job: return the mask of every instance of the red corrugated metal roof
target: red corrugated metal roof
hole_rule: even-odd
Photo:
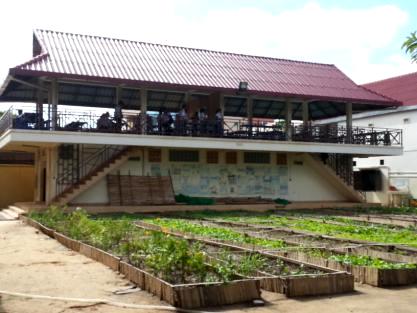
[[[251,94],[278,96],[296,96],[302,98],[340,100],[388,105],[399,104],[392,100],[358,86],[337,68],[333,65],[304,62],[221,52],[155,44],[43,30],[36,30],[34,34],[35,44],[41,47],[42,53],[26,63],[11,69],[12,74],[71,76],[84,79],[129,81],[138,84],[150,84],[172,86],[184,86],[188,87],[235,91],[240,81],[248,81]]]
[[[369,83],[362,85],[366,88],[380,94],[402,102],[404,106],[405,105],[417,105],[417,72],[395,77],[394,77],[379,81]]]

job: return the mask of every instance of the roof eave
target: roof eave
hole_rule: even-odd
[[[123,85],[133,88],[145,87],[152,88],[162,88],[180,91],[187,91],[191,90],[202,91],[220,92],[232,94],[237,93],[237,89],[227,88],[222,87],[202,86],[156,82],[133,80],[115,78],[74,74],[27,70],[17,67],[10,69],[10,76],[19,75],[40,77],[59,78],[108,84],[113,85]],[[403,104],[399,101],[386,99],[386,101],[380,100],[374,100],[354,98],[356,99],[339,97],[340,98],[302,94],[290,94],[264,91],[248,90],[247,95],[289,98],[295,98],[302,100],[318,100],[331,101],[352,102],[373,105],[378,105],[386,107],[400,106]]]

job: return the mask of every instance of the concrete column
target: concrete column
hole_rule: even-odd
[[[250,96],[247,99],[247,112],[248,124],[252,125],[253,121],[253,98],[254,97]]]
[[[47,204],[50,204],[56,195],[56,190],[57,168],[57,155],[58,151],[57,147],[53,147],[49,148],[46,148],[46,199],[45,199]]]
[[[302,115],[303,123],[306,124],[308,123],[309,119],[309,108],[308,101],[303,101],[302,104]]]
[[[34,166],[35,176],[34,197],[34,201],[37,202],[41,201],[42,180],[42,172],[41,163],[42,165],[41,147],[34,152]]]
[[[116,87],[115,100],[115,104],[118,104],[121,99],[121,94],[122,88],[119,86]]]
[[[58,84],[57,79],[52,79],[51,84],[51,130],[55,130],[57,128],[58,120],[58,116],[57,112],[58,112],[59,92],[58,90],[59,88]]]
[[[285,117],[286,133],[287,140],[290,141],[292,140],[292,121],[293,109],[292,102],[289,100],[287,100],[286,103]]]
[[[225,109],[225,101],[224,94],[221,93],[219,96],[219,107],[221,111],[223,117],[224,117]]]
[[[252,136],[253,124],[253,97],[251,96],[250,95],[247,99],[247,117],[249,126],[248,130],[249,132],[249,136]]]
[[[352,113],[353,111],[352,104],[353,103],[350,102],[346,103],[346,123],[347,139],[347,143],[351,143],[352,139],[352,128],[353,124],[352,119]]]
[[[184,95],[184,101],[183,101],[186,106],[187,106],[187,110],[188,108],[188,104],[191,94],[190,92],[185,92]]]
[[[147,128],[147,90],[143,88],[140,92],[140,96],[141,114],[142,119],[141,124],[141,126],[142,134],[146,134]]]
[[[43,120],[43,109],[44,93],[43,89],[39,88],[40,89],[37,89],[36,112],[37,114],[37,127],[39,128],[42,126],[44,126],[42,122]],[[40,85],[38,86],[43,87],[43,83],[40,79],[39,84]]]

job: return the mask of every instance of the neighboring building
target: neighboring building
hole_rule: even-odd
[[[352,158],[361,156],[384,158],[402,154],[401,131],[378,130],[364,127],[361,133],[351,133],[352,113],[394,108],[402,103],[369,91],[357,85],[333,65],[303,62],[145,43],[41,30],[34,31],[33,59],[11,69],[0,91],[0,101],[36,103],[36,110],[20,112],[12,108],[0,119],[0,150],[29,151],[35,155],[35,201],[44,203],[106,205],[172,204],[174,194],[220,198],[281,198],[293,201],[317,201],[364,202],[362,195],[353,189]],[[311,126],[313,121],[345,115],[346,127]],[[96,111],[86,112],[85,106],[109,110],[110,115],[97,116]],[[171,122],[168,115],[155,116],[158,111],[167,111],[176,117]],[[82,111],[77,113],[65,109],[67,105],[80,107]],[[127,117],[121,118],[117,104],[121,102]],[[178,113],[185,104],[187,114]]]
[[[363,87],[384,96],[400,101],[404,104],[396,109],[361,113],[353,115],[353,125],[360,127],[373,127],[379,130],[386,128],[402,129],[404,152],[402,156],[391,157],[389,156],[382,157],[359,158],[355,160],[357,169],[368,170],[373,169],[381,169],[382,177],[388,179],[386,183],[378,184],[382,192],[376,193],[379,201],[386,204],[397,200],[394,198],[398,195],[402,195],[406,197],[417,198],[417,73],[412,73],[375,82],[364,84]],[[330,119],[325,122],[334,122],[343,123],[342,119]]]

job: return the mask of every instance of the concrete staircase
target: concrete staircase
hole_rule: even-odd
[[[127,148],[118,153],[105,163],[100,166],[91,172],[83,178],[77,183],[67,188],[52,201],[52,204],[59,205],[65,205],[69,204],[72,200],[98,182],[108,174],[122,165],[129,159],[130,155],[130,150]]]
[[[339,192],[345,196],[347,200],[354,202],[362,203],[366,202],[365,197],[352,186],[347,183],[340,177],[336,173],[331,167],[323,163],[320,159],[315,157],[310,154],[305,154],[305,159],[309,164],[311,166],[321,175],[335,187]]]
[[[19,215],[25,213],[25,211],[20,209],[20,208],[11,205],[7,208],[0,210],[0,221],[10,221],[17,220],[19,217]]]

